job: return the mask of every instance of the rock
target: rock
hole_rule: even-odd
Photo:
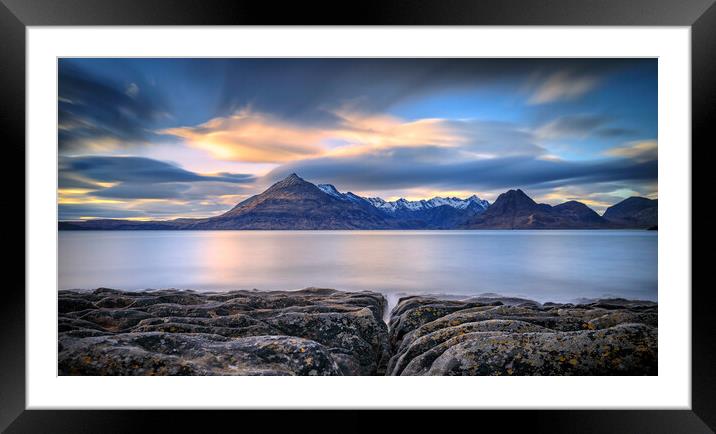
[[[60,305],[64,307],[59,316],[60,375],[383,375],[389,358],[388,329],[382,318],[387,303],[382,294],[371,292],[348,293],[330,289],[310,288],[299,291],[235,291],[220,293],[201,293],[190,291],[168,290],[129,292],[101,288],[92,292],[63,291],[59,293]]]
[[[411,360],[402,375],[657,375],[657,357],[655,349],[657,342],[657,333],[655,329],[641,324],[623,324],[603,330],[556,333],[475,333],[454,338]]]
[[[381,294],[367,291],[351,293],[321,288],[309,288],[298,291],[259,291],[199,292],[171,289],[130,292],[101,288],[91,292],[58,291],[59,375],[612,375],[657,375],[658,306],[655,302],[618,299],[582,300],[577,303],[540,303],[526,299],[487,294],[460,301],[457,297],[413,296],[401,298],[390,314],[389,326],[382,320],[387,302]]]
[[[134,326],[138,324],[141,320],[152,317],[149,313],[137,310],[127,309],[97,309],[88,311],[82,311],[80,315],[75,318],[87,321],[98,325],[103,329],[110,332],[120,332],[129,331]]]
[[[76,339],[69,337],[63,340],[59,368],[60,375],[340,375],[341,371],[326,347],[314,341],[290,336],[260,336],[232,339],[216,335],[151,332],[147,333],[131,333]]]
[[[485,305],[472,298],[463,302],[453,300],[445,301],[431,297],[408,297],[400,300],[391,313],[390,343],[392,356],[387,367],[387,375],[657,375],[657,307],[656,303],[615,299],[593,301],[586,304],[545,304],[520,302],[513,305],[502,304],[502,300],[485,299]]]
[[[77,297],[71,296],[65,296],[59,298],[58,305],[58,311],[60,314],[74,312],[91,309],[96,309],[97,307],[92,301]]]

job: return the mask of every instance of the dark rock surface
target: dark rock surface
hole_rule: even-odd
[[[127,292],[103,288],[89,292],[59,291],[59,375],[609,375],[657,375],[657,303],[619,299],[583,300],[579,304],[539,303],[531,300],[488,294],[464,300],[443,296],[412,296],[401,298],[391,313],[389,326],[382,320],[387,300],[377,292],[342,292],[330,289],[309,288],[299,291],[237,291],[217,293],[171,290]]]
[[[391,357],[387,371],[387,375],[657,375],[657,306],[654,302],[617,299],[600,300],[583,304],[538,303],[519,299],[500,299],[496,297],[475,298],[463,301],[445,300],[429,297],[407,297],[401,299],[391,313],[390,328]]]
[[[101,288],[91,292],[59,291],[59,375],[382,375],[388,359],[388,329],[382,318],[386,302],[382,295],[374,292],[341,292],[329,289],[310,288],[299,291],[266,292],[244,291],[212,293],[172,290],[129,292]]]

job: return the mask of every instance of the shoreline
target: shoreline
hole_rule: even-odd
[[[385,295],[373,291],[349,292],[312,287],[295,291],[252,291],[200,292],[188,290],[123,291],[101,288],[91,291],[58,290],[59,328],[59,375],[657,375],[658,303],[643,300],[599,299],[584,303],[540,303],[527,299],[490,294],[458,300],[448,296],[414,295],[400,298],[391,310]]]
[[[503,301],[512,299],[514,304],[518,302],[529,303],[536,303],[540,305],[549,304],[569,304],[576,305],[593,303],[602,300],[621,300],[658,305],[658,300],[647,298],[630,298],[614,294],[606,293],[600,296],[588,297],[558,298],[532,297],[517,293],[479,292],[462,292],[458,290],[445,292],[409,292],[404,289],[389,290],[353,288],[339,291],[350,293],[371,292],[380,294],[386,299],[386,306],[383,315],[384,321],[388,324],[392,309],[399,303],[400,299],[410,297],[421,297],[462,302],[483,299],[493,299]],[[117,291],[131,293],[150,293],[160,291],[168,291],[185,292],[191,294],[224,294],[233,292],[270,293],[297,293],[308,288],[289,289],[229,288],[215,288],[204,290],[187,287],[167,287],[163,288],[121,289],[111,288]],[[98,288],[65,288],[58,289],[58,293],[63,292],[75,292],[81,294],[90,294]]]

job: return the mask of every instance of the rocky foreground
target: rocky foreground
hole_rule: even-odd
[[[657,375],[657,304],[650,302],[612,299],[577,305],[548,303],[541,305],[531,300],[482,297],[464,301],[448,301],[422,297],[402,298],[391,314],[390,327],[390,339],[392,354],[387,371],[388,375]]]
[[[281,292],[238,291],[215,293],[172,290],[129,292],[103,288],[90,292],[59,291],[59,375],[657,375],[657,304],[650,302],[612,299],[583,304],[540,304],[529,300],[497,297],[482,297],[461,301],[418,296],[402,298],[392,311],[388,325],[382,320],[387,300],[379,292],[347,292],[315,288]]]

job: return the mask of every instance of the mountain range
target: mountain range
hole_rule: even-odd
[[[596,229],[619,228],[655,228],[658,220],[657,201],[640,197],[632,197],[612,206],[601,216],[582,202],[571,201],[555,206],[537,203],[521,190],[510,190],[498,196],[493,204],[474,195],[466,199],[437,197],[428,200],[410,201],[402,198],[396,201],[386,201],[378,197],[365,198],[350,192],[342,193],[331,184],[313,184],[292,173],[286,178],[274,184],[265,191],[241,202],[228,211],[215,217],[192,219],[186,218],[164,221],[140,221],[105,219],[59,222],[59,230],[324,230],[377,229]]]

